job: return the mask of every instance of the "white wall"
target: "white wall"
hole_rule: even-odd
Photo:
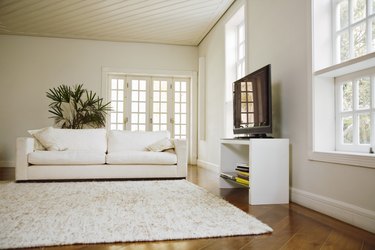
[[[68,39],[14,36],[0,36],[0,115],[1,119],[0,126],[0,166],[13,166],[15,158],[15,141],[17,136],[27,136],[26,130],[52,125],[54,120],[49,119],[48,106],[49,102],[45,94],[49,88],[55,87],[61,84],[71,85],[83,83],[85,88],[92,90],[100,94],[102,67],[125,68],[129,69],[194,71],[198,71],[198,48],[191,46],[178,46],[136,43],[126,43]]]
[[[310,161],[308,157],[310,140],[308,130],[311,120],[310,115],[311,53],[311,23],[310,19],[311,7],[310,1],[292,0],[277,1],[269,0],[253,0],[246,2],[247,27],[248,37],[247,45],[249,58],[248,73],[269,63],[272,65],[273,116],[275,124],[274,131],[276,136],[290,138],[290,174],[292,192],[291,196],[294,201],[369,230],[375,230],[375,170],[366,168]],[[224,116],[222,109],[224,101],[224,39],[225,23],[235,11],[243,1],[237,1],[231,9],[200,45],[199,50],[199,57],[206,57],[206,82],[207,86],[206,97],[206,122],[207,128],[206,140],[199,142],[198,164],[209,166],[219,166],[219,140],[223,133]]]

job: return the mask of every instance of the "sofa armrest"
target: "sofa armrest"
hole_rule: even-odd
[[[177,165],[178,177],[186,177],[187,175],[187,161],[188,155],[187,144],[186,140],[174,139],[175,150],[177,157]]]
[[[29,166],[28,161],[28,155],[29,153],[34,151],[34,138],[24,137],[18,137],[16,143],[16,181],[21,180],[27,180],[27,167]]]

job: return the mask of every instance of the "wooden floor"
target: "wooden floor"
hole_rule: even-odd
[[[293,203],[286,205],[270,205],[252,206],[248,205],[248,191],[245,189],[218,189],[218,182],[219,179],[218,174],[193,166],[189,166],[188,180],[200,186],[217,195],[219,195],[242,210],[256,217],[273,228],[273,233],[259,236],[247,236],[186,240],[166,241],[146,243],[128,243],[106,244],[75,245],[60,247],[49,247],[43,249],[102,249],[115,250],[140,249],[144,250],[155,249],[166,249],[170,250],[175,249],[182,250],[186,249],[197,250],[203,249],[208,250],[245,249],[332,249],[346,250],[359,249],[367,250],[371,249],[375,250],[375,234],[370,233],[298,205]],[[14,180],[14,168],[0,168],[0,180]]]

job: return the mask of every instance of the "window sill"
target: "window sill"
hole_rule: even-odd
[[[320,77],[336,77],[370,68],[375,66],[375,52],[373,52],[363,56],[352,59],[338,64],[332,65],[332,66],[315,71],[314,75]]]
[[[359,167],[370,168],[375,169],[375,154],[355,153],[350,152],[328,151],[321,152],[315,151],[309,153],[309,160],[316,161],[324,162],[341,164]]]

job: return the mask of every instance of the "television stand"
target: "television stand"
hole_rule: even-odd
[[[249,204],[253,205],[266,204],[282,204],[289,203],[289,139],[282,139],[276,138],[271,140],[262,138],[255,138],[250,140],[236,139],[222,139],[220,147],[221,151],[220,166],[220,172],[229,173],[233,173],[237,165],[243,163],[249,165]],[[244,187],[230,180],[220,178],[220,188],[237,188]]]

